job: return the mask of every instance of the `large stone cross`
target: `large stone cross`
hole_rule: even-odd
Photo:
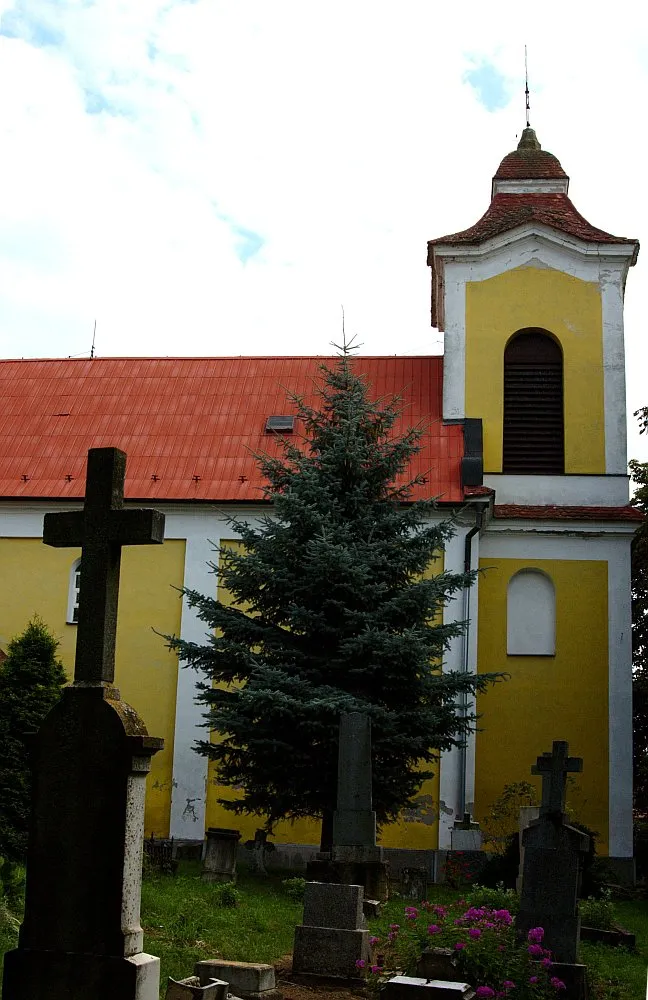
[[[564,813],[566,792],[566,778],[568,773],[582,772],[583,764],[582,758],[568,757],[569,746],[566,741],[553,741],[552,752],[546,752],[537,758],[537,763],[531,767],[531,774],[542,776],[542,798],[540,810],[540,815]]]
[[[115,647],[121,551],[122,545],[160,544],[164,539],[164,514],[150,509],[123,509],[126,454],[115,448],[89,449],[84,510],[45,514],[43,539],[46,544],[57,547],[82,547],[75,669],[75,685],[97,685],[114,683]]]

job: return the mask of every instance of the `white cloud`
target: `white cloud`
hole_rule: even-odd
[[[426,239],[473,224],[487,207],[491,175],[523,126],[523,45],[528,40],[533,122],[544,145],[558,155],[571,176],[573,201],[591,222],[616,233],[641,237],[648,221],[640,167],[644,159],[643,108],[648,62],[637,28],[639,4],[626,4],[623,18],[594,19],[583,4],[546,3],[542,15],[511,2],[447,6],[412,0],[396,5],[382,0],[332,0],[324,6],[297,0],[229,2],[162,0],[0,0],[0,134],[3,152],[0,192],[0,353],[7,356],[73,354],[88,350],[95,316],[100,354],[325,353],[340,329],[340,304],[370,354],[439,351],[440,337],[429,326],[429,280],[425,263]],[[647,307],[642,258],[628,281],[627,318],[630,408],[647,403],[642,316]],[[513,99],[502,109],[488,111],[465,73],[482,65],[493,66]],[[648,448],[634,436],[631,452],[648,459]]]

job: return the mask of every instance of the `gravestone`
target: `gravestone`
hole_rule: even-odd
[[[333,818],[333,844],[329,857],[321,856],[307,864],[307,878],[315,880],[328,881],[344,884],[361,884],[364,888],[366,897],[384,901],[388,898],[388,867],[383,857],[383,850],[376,845],[376,815],[372,807],[371,719],[363,713],[345,713],[340,716],[337,791],[337,806]]]
[[[542,800],[538,819],[531,822],[523,833],[524,861],[520,909],[515,922],[518,930],[524,937],[531,928],[541,926],[544,930],[543,947],[550,949],[555,960],[554,973],[568,985],[568,996],[584,996],[585,984],[584,966],[577,965],[580,923],[577,907],[583,861],[589,847],[589,837],[566,822],[565,812],[566,774],[582,771],[582,759],[568,756],[568,743],[554,740],[551,753],[542,754],[530,771],[542,776]]]
[[[524,858],[524,846],[523,844],[524,832],[531,822],[538,819],[541,809],[537,806],[522,806],[519,811],[518,841],[519,847],[519,864],[518,875],[516,879],[516,891],[521,894],[523,876]]]
[[[245,848],[252,853],[252,857],[251,870],[261,874],[267,874],[267,869],[265,864],[267,855],[275,851],[275,845],[268,841],[268,832],[264,829],[256,829],[254,840],[249,840],[245,842]]]
[[[403,976],[395,976],[386,982],[381,991],[381,999],[386,1000],[474,1000],[476,994],[472,987],[465,983]]]
[[[465,852],[477,852],[481,850],[482,844],[482,837],[479,823],[473,821],[469,813],[465,813],[462,820],[455,821],[451,834],[451,850]]]
[[[237,962],[220,959],[200,960],[195,964],[194,971],[201,984],[208,984],[213,978],[224,980],[228,983],[232,993],[243,1000],[282,1000],[283,995],[276,987],[276,978],[274,966],[269,964]]]
[[[208,828],[207,832],[205,856],[203,864],[202,879],[206,881],[236,882],[236,869],[237,847],[241,834],[239,830],[226,828]]]
[[[361,960],[367,963],[370,955],[369,935],[363,913],[363,886],[308,882],[305,889],[303,923],[295,928],[293,959],[293,972],[357,979],[362,975],[356,963]]]
[[[145,781],[152,755],[162,748],[163,740],[149,737],[142,719],[122,701],[113,681],[121,545],[129,544],[161,544],[164,536],[164,515],[152,510],[122,508],[126,455],[116,449],[93,449],[89,452],[84,510],[45,515],[43,542],[58,547],[81,546],[82,562],[74,683],[63,691],[61,701],[50,711],[34,741],[32,808],[27,864],[25,910],[17,948],[4,957],[3,1000],[159,1000],[159,959],[143,953],[140,907]]]
[[[202,985],[198,976],[193,976],[177,981],[169,976],[165,1000],[227,1000],[229,993],[229,982],[212,979],[206,984]]]

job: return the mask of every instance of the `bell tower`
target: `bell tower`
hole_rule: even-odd
[[[569,198],[569,178],[556,157],[542,148],[533,129],[525,128],[516,149],[503,158],[493,178],[490,205],[481,219],[467,230],[432,240],[427,246],[432,278],[432,323],[444,333],[444,420],[482,419],[484,483],[496,489],[498,503],[585,503],[622,504],[627,502],[627,475],[623,311],[624,288],[629,267],[636,262],[639,242],[598,230],[581,216]]]

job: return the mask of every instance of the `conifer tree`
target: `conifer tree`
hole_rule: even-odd
[[[496,676],[440,671],[439,666],[451,640],[463,632],[462,623],[441,623],[441,611],[450,597],[473,582],[472,575],[427,572],[455,530],[452,521],[439,522],[434,500],[410,502],[413,488],[424,481],[419,477],[399,486],[399,478],[420,446],[421,428],[396,435],[399,400],[371,402],[367,385],[346,345],[334,367],[322,366],[316,407],[294,396],[297,420],[305,432],[300,446],[282,438],[280,457],[257,456],[273,511],[256,526],[238,518],[230,521],[243,546],[219,548],[219,581],[234,599],[230,606],[188,589],[184,595],[210,630],[204,645],[166,637],[184,664],[205,672],[209,681],[200,684],[199,698],[207,708],[206,724],[216,735],[195,748],[215,762],[219,784],[239,790],[235,800],[219,800],[229,810],[266,816],[268,829],[281,818],[330,817],[336,798],[338,725],[341,712],[367,712],[372,721],[374,807],[380,824],[391,819],[410,802],[441,752],[461,742],[475,721],[457,709],[459,696],[484,690]]]
[[[0,853],[9,863],[23,861],[26,854],[31,787],[29,741],[30,735],[37,732],[44,718],[60,697],[61,689],[67,679],[62,665],[55,655],[59,643],[50,633],[42,621],[36,615],[28,624],[24,632],[9,642],[6,657],[0,665]]]

